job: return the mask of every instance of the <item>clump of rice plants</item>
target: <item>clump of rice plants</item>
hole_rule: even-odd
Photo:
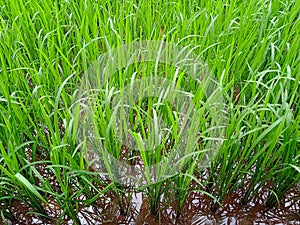
[[[78,215],[83,209],[96,206],[103,197],[107,203],[115,198],[121,216],[126,217],[131,209],[135,194],[143,193],[150,212],[159,216],[162,204],[177,203],[175,220],[182,216],[182,210],[192,193],[201,193],[211,200],[210,210],[215,213],[230,195],[238,190],[242,190],[238,200],[239,204],[246,205],[252,202],[262,193],[267,193],[263,204],[269,208],[277,207],[290,191],[300,184],[300,116],[299,112],[300,90],[300,57],[299,53],[300,33],[300,2],[295,0],[287,1],[270,1],[266,0],[238,1],[209,0],[205,1],[134,1],[87,0],[71,1],[22,0],[10,1],[0,0],[0,215],[3,222],[20,220],[15,212],[15,204],[26,204],[29,210],[25,213],[34,215],[43,221],[59,224],[68,219],[77,224],[83,223]],[[51,215],[51,206],[57,207],[58,215]],[[108,213],[103,206],[100,217]]]

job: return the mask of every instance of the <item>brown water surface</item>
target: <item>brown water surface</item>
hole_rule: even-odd
[[[121,216],[117,203],[117,199],[111,194],[108,194],[98,199],[95,205],[80,209],[78,216],[81,224],[125,224],[149,225],[160,224],[196,225],[201,224],[239,224],[243,225],[252,224],[257,224],[261,225],[266,224],[281,224],[300,225],[300,184],[292,189],[284,199],[271,210],[264,205],[266,200],[263,192],[250,203],[244,206],[240,202],[241,193],[237,191],[228,196],[223,202],[223,205],[214,214],[211,210],[212,199],[203,193],[197,192],[190,193],[183,207],[180,218],[176,218],[177,203],[173,202],[167,202],[163,200],[160,206],[160,210],[157,215],[151,214],[147,198],[143,193],[137,192],[133,193],[130,203],[127,216]],[[15,221],[7,220],[8,224],[18,225],[37,224],[56,224],[59,217],[62,211],[53,198],[49,198],[49,206],[45,206],[45,210],[52,219],[44,219],[34,214],[30,214],[31,209],[27,205],[16,200],[12,200],[13,210]],[[70,219],[65,216],[60,224],[74,224],[74,222]],[[0,224],[5,224],[1,220]]]

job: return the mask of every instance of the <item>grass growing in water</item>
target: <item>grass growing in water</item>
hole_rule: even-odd
[[[246,187],[242,201],[245,205],[267,184],[270,193],[266,204],[271,207],[285,195],[290,188],[299,182],[299,136],[300,60],[298,43],[300,43],[299,1],[269,1],[265,0],[243,1],[166,1],[56,1],[1,1],[0,16],[0,70],[1,74],[0,93],[0,174],[0,210],[3,218],[14,218],[11,203],[13,199],[29,203],[34,212],[47,217],[45,210],[50,198],[54,198],[63,211],[58,222],[66,215],[79,223],[77,213],[80,207],[93,204],[97,198],[112,190],[118,196],[121,213],[127,213],[123,200],[126,195],[125,188],[112,178],[105,180],[100,172],[90,169],[91,164],[82,155],[85,143],[78,143],[76,129],[80,119],[75,117],[72,112],[76,91],[83,80],[84,74],[100,55],[123,44],[144,40],[163,40],[188,47],[206,63],[222,89],[225,104],[226,121],[222,144],[210,165],[205,182],[200,182],[196,176],[203,172],[197,168],[197,160],[187,163],[178,174],[156,183],[149,182],[139,188],[147,194],[152,211],[157,212],[162,198],[173,189],[175,198],[182,204],[189,191],[202,191],[214,196],[216,204],[211,206],[214,211],[226,196],[241,186]],[[112,78],[103,94],[96,116],[99,127],[99,138],[104,139],[117,157],[121,157],[122,144],[118,142],[115,134],[117,127],[112,125],[114,108],[110,108],[110,98],[131,81],[148,77],[152,74],[172,80],[177,72],[175,67],[149,63],[129,66],[126,70],[120,69]],[[140,99],[131,111],[131,130],[137,142],[146,137],[145,127],[157,112],[164,116],[169,125],[168,138],[163,141],[157,152],[162,153],[169,140],[178,143],[179,120],[172,108],[166,104],[159,109],[156,99]],[[206,98],[197,93],[197,86],[181,72],[175,82],[181,89],[194,94],[194,101],[199,103]],[[161,160],[162,155],[140,149],[128,156],[131,160],[140,157],[145,164],[151,159]],[[199,190],[189,190],[191,180],[201,183]],[[199,132],[205,132],[205,121],[199,121]],[[106,170],[112,169],[113,165],[106,164]],[[190,133],[196,136],[197,128]],[[201,163],[201,151],[197,155]],[[161,134],[153,132],[154,137]],[[201,144],[194,149],[201,149]],[[80,199],[83,194],[86,200]]]

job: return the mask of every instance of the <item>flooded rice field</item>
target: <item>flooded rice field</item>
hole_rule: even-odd
[[[31,213],[32,209],[27,205],[16,200],[12,200],[12,211],[15,218],[6,219],[6,223],[1,219],[0,224],[22,225],[33,224],[77,224],[112,224],[137,225],[172,224],[196,225],[201,224],[239,224],[243,225],[250,224],[281,224],[300,225],[300,184],[292,189],[282,201],[273,208],[267,208],[265,205],[266,197],[266,193],[262,192],[250,203],[246,205],[242,205],[240,201],[242,190],[238,190],[225,198],[221,206],[214,213],[211,209],[212,199],[206,195],[200,192],[194,192],[190,193],[186,200],[179,218],[176,217],[177,202],[162,199],[159,212],[156,215],[151,213],[146,195],[140,192],[135,192],[127,199],[128,205],[126,216],[121,215],[119,209],[117,200],[112,193],[108,193],[97,199],[96,203],[88,207],[78,207],[78,222],[64,216],[59,221],[62,211],[58,204],[54,198],[48,198],[49,205],[44,207],[49,218],[43,218],[35,213]],[[83,201],[85,196],[81,196]]]
[[[4,216],[0,217],[0,225],[4,224],[15,225],[53,225],[57,224],[68,225],[74,224],[91,225],[97,224],[150,225],[162,224],[181,225],[198,225],[202,224],[206,225],[223,224],[240,225],[254,224],[261,225],[266,224],[283,225],[287,224],[294,225],[300,225],[300,183],[292,188],[284,198],[272,208],[267,208],[266,203],[270,193],[270,189],[266,186],[247,204],[242,204],[241,200],[245,193],[245,187],[240,187],[232,193],[227,196],[222,202],[222,206],[218,207],[214,211],[212,205],[216,205],[213,199],[203,192],[199,191],[191,191],[186,199],[179,217],[177,217],[178,204],[174,199],[174,195],[171,188],[167,193],[161,196],[159,210],[156,214],[151,213],[148,199],[145,193],[134,190],[128,190],[124,196],[123,203],[126,212],[121,215],[118,200],[113,192],[107,192],[99,197],[90,205],[86,207],[86,200],[89,198],[83,193],[74,199],[74,209],[77,221],[63,214],[63,209],[53,196],[49,195],[47,199],[48,204],[42,203],[46,217],[38,214],[27,204],[20,200],[12,199],[10,209],[6,209],[14,216],[7,218]],[[42,175],[45,180],[48,179],[52,187],[59,192],[60,186],[53,172],[47,168],[47,164],[41,163],[34,166]],[[195,182],[191,182],[191,190],[197,190]],[[44,155],[37,155],[37,159],[48,158]],[[103,190],[104,186],[98,186],[99,190]],[[75,185],[69,189],[76,189]],[[30,154],[31,150],[26,153]],[[5,208],[4,204],[0,205]],[[202,177],[198,177],[200,181]]]

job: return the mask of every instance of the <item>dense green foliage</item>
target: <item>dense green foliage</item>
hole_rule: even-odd
[[[44,207],[51,195],[63,210],[62,218],[65,214],[77,222],[78,204],[89,205],[108,191],[112,191],[118,197],[121,212],[126,213],[126,206],[122,201],[124,194],[124,186],[112,180],[104,180],[98,171],[90,170],[90,164],[82,155],[82,143],[78,143],[76,131],[78,120],[72,112],[76,91],[82,82],[84,73],[100,55],[123,44],[144,40],[163,40],[188,47],[206,63],[222,89],[226,114],[226,129],[222,143],[204,178],[197,180],[203,173],[192,160],[179,174],[164,181],[144,186],[139,189],[147,194],[152,211],[157,212],[162,194],[174,189],[174,196],[182,205],[189,191],[202,191],[214,198],[216,203],[211,209],[218,207],[226,195],[244,185],[245,191],[242,202],[248,203],[266,184],[270,194],[266,204],[272,206],[300,181],[299,165],[300,159],[300,56],[299,52],[300,34],[300,0],[249,0],[166,1],[158,0],[143,1],[79,0],[75,1],[61,0],[52,1],[42,0],[0,0],[0,194],[0,212],[2,217],[9,218],[13,216],[10,207],[13,198],[29,203],[36,213],[45,214]],[[155,68],[158,74],[172,79],[177,70],[173,67],[161,65],[157,68],[152,62],[131,65],[126,71],[120,69],[108,85],[108,90],[103,90],[102,101],[109,102],[110,90],[121,88],[135,71],[141,77],[147,77]],[[114,130],[108,132],[112,110],[107,103],[95,115],[98,119],[100,137],[106,139],[115,155],[119,157],[122,146],[115,139]],[[145,122],[155,104],[155,99],[149,99],[143,111],[141,98],[138,107],[133,110]],[[171,107],[166,104],[162,111],[175,131],[180,126]],[[194,100],[199,102],[205,99],[196,93],[198,87],[187,78],[187,82],[177,83],[185,90],[195,94]],[[191,180],[200,184],[195,190],[189,190]],[[179,141],[174,131],[169,140]],[[143,129],[135,126],[133,130],[136,134]],[[142,155],[145,164],[150,156]],[[79,200],[81,195],[85,195],[85,201]],[[199,129],[203,129],[203,124],[199,122]],[[52,185],[51,180],[55,180],[56,185]]]

